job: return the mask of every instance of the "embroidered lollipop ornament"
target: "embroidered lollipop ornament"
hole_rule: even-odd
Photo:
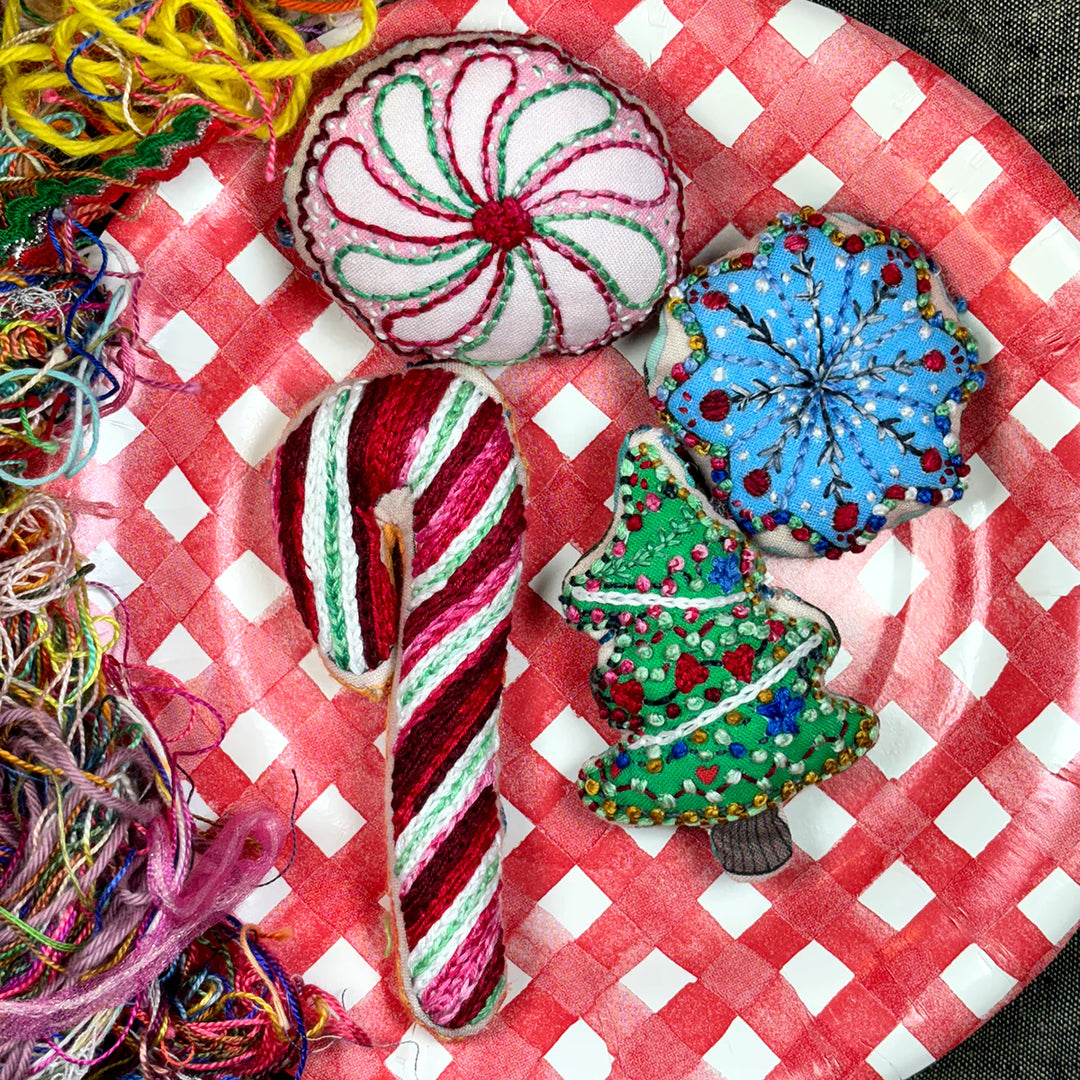
[[[275,507],[283,565],[297,605],[330,671],[341,681],[374,697],[390,696],[387,818],[393,924],[405,998],[417,1019],[440,1035],[458,1038],[480,1029],[492,1015],[505,990],[500,894],[500,817],[496,787],[499,712],[512,602],[520,578],[524,524],[522,473],[495,388],[477,373],[429,368],[363,382],[342,383],[317,400],[293,423],[279,452],[275,480]]]
[[[971,394],[985,384],[974,337],[957,321],[964,306],[948,297],[936,268],[907,236],[806,208],[794,216],[780,215],[747,247],[693,273],[674,288],[647,364],[650,393],[662,416],[694,454],[716,500],[761,550],[780,554],[837,558],[846,551],[861,551],[881,530],[961,497],[968,470],[959,446],[960,419]]]
[[[546,42],[504,34],[416,40],[389,51],[361,70],[315,112],[285,183],[285,201],[299,255],[343,306],[399,351],[499,366],[550,352],[581,353],[608,342],[644,321],[678,275],[682,191],[659,128],[638,103]]]

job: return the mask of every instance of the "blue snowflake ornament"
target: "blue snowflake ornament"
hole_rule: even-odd
[[[985,383],[974,338],[956,319],[964,304],[948,297],[936,268],[907,236],[807,210],[774,219],[752,249],[697,270],[672,290],[667,312],[647,364],[650,392],[664,419],[694,453],[721,508],[767,552],[836,558],[846,550],[860,551],[884,528],[961,497],[967,470],[959,446],[960,417],[971,394]]]

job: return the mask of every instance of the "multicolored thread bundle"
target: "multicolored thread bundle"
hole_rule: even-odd
[[[87,229],[68,220],[47,223],[51,245],[48,261],[25,262],[0,273],[0,481],[19,487],[38,486],[58,478],[75,476],[86,464],[96,449],[100,419],[123,405],[130,395],[138,361],[138,318],[134,305],[127,311],[138,286],[138,276],[121,274],[105,283],[108,260],[105,245]],[[119,325],[126,313],[130,326]]]
[[[391,898],[404,995],[420,1021],[443,1036],[464,1036],[481,1028],[502,999],[505,983],[500,898],[500,817],[496,785],[499,712],[512,604],[521,573],[524,506],[521,469],[496,389],[478,374],[434,368],[334,387],[295,421],[278,454],[275,501],[284,567],[299,608],[329,668],[342,682],[378,697],[390,692],[388,816]]]
[[[269,4],[240,2],[234,8],[217,0],[153,0],[132,4],[124,0],[73,0],[57,21],[46,4],[33,1],[5,7],[0,73],[3,84],[3,104],[13,124],[42,145],[76,159],[100,157],[134,146],[139,139],[159,129],[165,119],[192,104],[202,104],[234,131],[270,138],[284,134],[302,117],[315,74],[356,53],[370,41],[377,17],[374,0],[360,0],[362,17],[353,37],[342,45],[312,54],[303,35]]]
[[[140,685],[115,652],[121,628],[111,616],[92,616],[85,583],[92,570],[75,556],[70,517],[59,502],[39,489],[9,489],[0,511],[0,1080],[37,1076],[73,1080],[106,1067],[108,1076],[173,1076],[192,1068],[206,1077],[301,1075],[311,1037],[333,1035],[366,1045],[367,1038],[331,997],[288,976],[252,927],[241,927],[229,913],[268,872],[285,836],[284,821],[268,810],[236,815],[201,835],[186,802],[180,745],[196,724],[195,710],[204,706],[225,730],[215,711],[173,685]],[[167,701],[187,700],[193,712],[168,738],[158,720]]]
[[[108,652],[120,633],[114,618],[91,615],[84,568],[73,553],[70,519],[57,501],[39,491],[14,491],[0,509],[0,1059],[0,1077],[12,1078],[80,1065],[108,1056],[102,1048],[125,1040],[141,1011],[160,1007],[153,987],[189,942],[219,922],[269,869],[284,839],[284,824],[266,810],[233,817],[214,833],[200,837],[182,792],[179,759],[151,718],[159,694],[176,695],[176,689],[136,686],[131,672]]]
[[[251,927],[241,927],[228,913],[271,868],[283,838],[282,821],[266,811],[234,816],[201,836],[186,803],[177,748],[158,725],[165,702],[188,699],[193,711],[200,705],[175,686],[138,687],[133,672],[109,651],[121,635],[115,620],[89,614],[85,567],[75,556],[68,512],[39,487],[79,472],[95,453],[101,417],[124,405],[139,374],[138,275],[118,274],[89,225],[112,212],[114,200],[176,174],[194,153],[225,133],[253,133],[269,141],[268,174],[275,168],[276,139],[301,117],[315,73],[363,48],[375,28],[375,0],[353,5],[288,0],[279,5],[158,0],[133,6],[76,0],[62,12],[32,0],[5,6],[0,49],[0,255],[11,260],[0,274],[0,1078],[174,1075],[190,1070],[206,1077],[302,1074],[312,1036],[333,1035],[368,1041],[333,1000],[287,975]],[[319,16],[361,7],[351,40],[319,54],[306,45],[320,29]]]
[[[27,133],[17,130],[0,131],[0,246],[0,255],[31,249],[46,239],[51,216],[59,208],[86,227],[114,212],[116,200],[127,194],[146,190],[149,186],[177,174],[197,151],[202,150],[224,130],[205,107],[191,104],[152,134],[141,139],[129,152],[119,152],[97,163],[83,161],[78,168],[65,165],[29,144]],[[77,130],[85,130],[84,122],[76,113],[62,115],[75,121]],[[26,154],[34,158],[31,165],[25,161]]]
[[[277,140],[302,118],[316,75],[367,46],[377,19],[375,0],[348,4],[284,0],[280,4],[242,0],[234,6],[219,0],[154,0],[131,4],[124,0],[75,0],[61,12],[42,0],[5,4],[0,39],[0,249],[31,245],[42,239],[44,219],[54,208],[77,204],[83,225],[108,214],[115,199],[177,173],[197,149],[226,134],[253,134],[268,141],[267,178],[274,176]],[[309,39],[325,27],[319,19],[340,11],[358,9],[355,31],[346,42],[318,52],[309,50]]]

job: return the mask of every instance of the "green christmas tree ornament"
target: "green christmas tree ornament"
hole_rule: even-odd
[[[666,432],[644,427],[630,434],[619,455],[614,520],[603,540],[568,572],[561,598],[568,621],[601,643],[591,682],[602,718],[624,733],[618,743],[582,766],[577,787],[585,805],[606,820],[630,826],[685,825],[708,828],[714,852],[727,870],[745,875],[775,871],[791,857],[791,834],[778,809],[805,786],[821,783],[856,763],[877,740],[879,720],[867,706],[824,690],[824,674],[839,648],[839,635],[829,616],[791,593],[766,586],[764,564],[739,531],[718,516]]]

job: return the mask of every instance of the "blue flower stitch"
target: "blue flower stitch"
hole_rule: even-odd
[[[712,569],[709,573],[707,579],[710,583],[719,585],[725,594],[735,592],[742,580],[738,556],[730,555],[725,558],[714,556],[712,563]]]
[[[800,731],[797,720],[804,706],[804,698],[792,695],[787,687],[780,687],[775,691],[771,701],[757,706],[757,712],[767,719],[766,736],[772,737],[781,733],[795,735]]]
[[[757,252],[733,256],[687,278],[674,289],[663,329],[649,358],[650,390],[665,419],[692,449],[723,508],[764,550],[787,554],[839,556],[844,550],[861,550],[877,532],[939,504],[960,499],[967,471],[958,444],[960,417],[968,397],[984,383],[974,339],[954,318],[963,305],[949,300],[933,266],[907,237],[806,211],[792,217],[781,215],[758,239]]]

